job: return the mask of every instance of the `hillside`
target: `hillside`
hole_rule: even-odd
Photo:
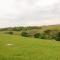
[[[60,60],[60,41],[56,41],[55,39],[48,39],[34,38],[30,36],[28,37],[21,36],[21,32],[29,32],[30,35],[32,33],[33,36],[33,33],[40,32],[38,33],[42,32],[41,33],[45,31],[45,30],[49,30],[54,31],[51,33],[57,33],[59,31],[60,33],[60,25],[52,25],[54,26],[50,26],[36,27],[37,26],[33,27],[21,27],[9,28],[5,28],[0,30],[0,60]],[[44,36],[45,38],[45,35]],[[50,35],[49,36],[50,38]],[[60,35],[59,36],[60,38]]]
[[[30,37],[42,39],[51,39],[49,40],[53,39],[57,40],[56,39],[60,40],[60,25],[50,25],[48,26],[34,26],[22,27],[14,27],[2,28],[0,30],[1,31],[5,34],[11,34],[16,35],[20,35],[24,37]]]
[[[30,38],[23,37],[15,35],[12,35],[0,34],[0,43],[1,41],[0,46],[0,60],[60,60],[60,42],[56,42],[54,39],[53,41],[40,39]]]

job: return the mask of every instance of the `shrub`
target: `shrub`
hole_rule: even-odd
[[[39,38],[40,37],[40,33],[36,33],[34,36],[35,38]]]
[[[60,32],[58,32],[56,36],[56,41],[60,41]]]
[[[13,32],[6,32],[6,34],[11,34],[12,36]]]
[[[26,32],[22,32],[21,35],[25,37],[28,37],[30,35]]]
[[[45,30],[44,33],[48,35],[50,35],[52,31],[53,30]]]
[[[45,34],[43,33],[37,33],[33,36],[36,38],[45,39]]]
[[[39,38],[43,39],[46,39],[46,34],[45,33],[41,33],[41,37]]]

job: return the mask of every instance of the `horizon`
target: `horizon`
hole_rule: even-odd
[[[22,25],[18,26],[12,26],[4,27],[0,27],[0,29],[9,28],[20,27],[38,27],[49,26],[59,26],[60,24],[54,24],[50,25],[34,25],[30,26],[32,25],[28,26],[20,26]]]

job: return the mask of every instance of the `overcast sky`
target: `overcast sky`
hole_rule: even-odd
[[[25,26],[40,25],[47,25],[56,24],[60,24],[60,0],[0,0],[0,27],[4,27],[19,26]]]

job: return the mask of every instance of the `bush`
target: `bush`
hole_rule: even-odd
[[[56,36],[56,41],[60,41],[60,32],[58,32]]]
[[[28,37],[30,35],[26,32],[22,32],[21,35],[25,37]]]
[[[11,34],[12,36],[13,32],[6,32],[6,34]]]
[[[37,33],[33,36],[36,38],[45,39],[45,34],[43,33]]]
[[[39,38],[40,37],[40,33],[36,33],[34,36],[35,38]]]

